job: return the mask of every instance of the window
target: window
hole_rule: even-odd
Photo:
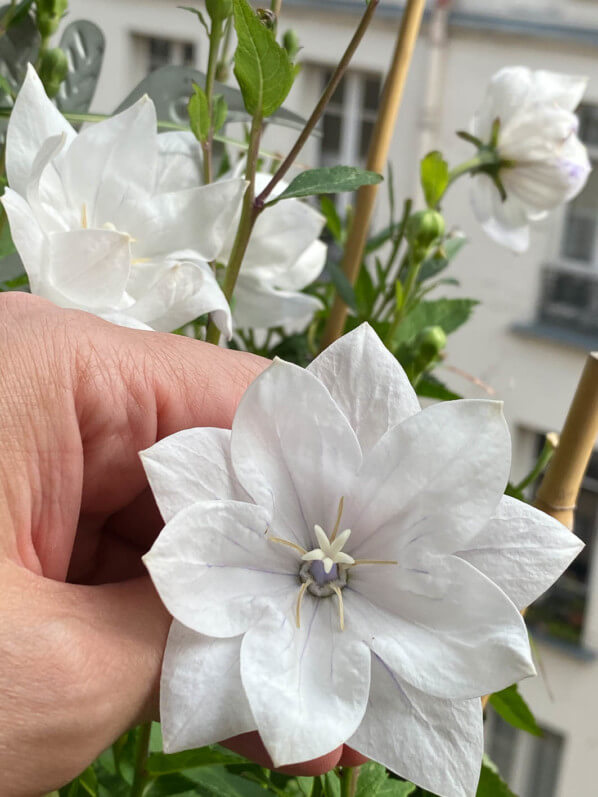
[[[196,48],[194,43],[170,39],[166,39],[151,37],[144,37],[144,41],[146,53],[147,73],[151,72],[161,67],[168,65],[196,66]]]
[[[581,645],[582,641],[583,627],[595,533],[598,523],[598,454],[593,454],[583,481],[578,500],[574,528],[575,533],[585,542],[586,546],[558,581],[535,603],[529,608],[526,619],[532,629],[572,644]],[[538,444],[538,453],[545,440],[542,436]]]
[[[559,264],[547,266],[543,271],[540,307],[540,321],[594,336],[598,335],[598,131],[598,106],[585,104],[578,109],[579,121],[579,136],[586,145],[594,168],[583,191],[566,206],[559,255]]]
[[[518,797],[555,797],[560,769],[563,745],[563,737],[559,734],[543,729],[543,737],[534,737],[509,725],[489,707],[485,724],[486,750],[490,758],[497,766],[502,777]]]
[[[381,80],[379,75],[358,72],[348,72],[338,86],[323,116],[320,160],[322,166],[328,167],[339,165],[364,166],[367,157],[368,149],[376,118],[381,88]],[[351,202],[350,195],[339,194],[336,201],[342,209]],[[322,89],[327,84],[332,74],[330,70],[322,70]]]

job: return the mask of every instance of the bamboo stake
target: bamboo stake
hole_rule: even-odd
[[[598,434],[598,351],[589,354],[563,428],[558,445],[543,479],[535,500],[535,506],[558,520],[572,530],[578,493]]]
[[[403,94],[407,76],[425,8],[425,0],[407,0],[389,72],[385,84],[368,154],[367,169],[378,172],[384,172],[388,158],[388,154]],[[378,189],[377,185],[361,187],[358,191],[353,223],[350,230],[343,257],[342,268],[349,281],[354,284],[358,274],[366,242]],[[323,337],[322,348],[328,346],[342,334],[348,309],[341,297],[337,294]]]
[[[558,445],[540,485],[534,504],[539,509],[550,515],[572,530],[573,526],[577,499],[581,484],[598,435],[598,352],[592,352],[587,356],[586,363],[565,421]],[[490,695],[482,698],[482,707],[486,708]]]

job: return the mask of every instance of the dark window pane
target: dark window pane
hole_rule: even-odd
[[[183,65],[188,66],[193,66],[195,63],[195,46],[191,43],[184,43],[183,48]]]
[[[489,708],[489,725],[491,730],[490,743],[488,747],[488,754],[491,760],[496,764],[503,779],[508,782],[511,777],[513,768],[516,746],[517,732],[515,728],[505,722],[493,711]]]
[[[332,114],[325,114],[323,121],[323,127],[322,150],[326,153],[340,153],[341,131],[342,121],[340,117]]]
[[[364,108],[368,110],[375,111],[378,109],[380,90],[381,90],[381,80],[377,77],[366,77],[364,81],[364,96],[363,100]]]
[[[593,263],[595,234],[596,230],[596,219],[585,216],[575,216],[575,208],[568,208],[562,245],[562,253],[564,257],[588,263]]]
[[[149,38],[149,69],[152,71],[170,63],[172,58],[172,44],[169,40],[153,38]]]
[[[563,741],[561,736],[544,730],[543,736],[534,739],[532,753],[530,757],[530,764],[526,787],[523,797],[554,797],[559,773]]]
[[[360,159],[365,159],[367,156],[369,145],[374,127],[374,122],[365,120],[361,122],[359,154]]]
[[[585,104],[580,106],[577,112],[579,119],[579,137],[587,144],[595,145],[598,144],[598,106]]]

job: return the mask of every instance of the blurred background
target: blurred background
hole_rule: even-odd
[[[594,172],[581,196],[535,227],[529,252],[516,256],[487,239],[475,221],[469,204],[467,180],[460,181],[448,196],[444,210],[449,223],[461,226],[469,240],[451,270],[462,286],[442,289],[442,295],[475,297],[481,301],[472,321],[451,337],[440,375],[454,390],[470,398],[491,396],[504,400],[514,446],[513,476],[517,481],[531,469],[547,432],[560,430],[587,352],[598,347],[598,174]],[[418,161],[429,149],[441,149],[452,165],[474,154],[469,146],[455,136],[455,130],[466,129],[493,73],[505,65],[519,65],[589,76],[589,88],[579,112],[581,138],[598,162],[598,3],[593,0],[440,0],[430,3],[410,75],[392,153],[397,199],[418,193]],[[592,797],[598,793],[594,778],[598,741],[598,575],[594,540],[598,519],[598,452],[590,464],[580,497],[575,531],[588,545],[563,578],[529,613],[537,651],[541,676],[520,686],[545,734],[540,739],[514,729],[489,710],[486,749],[519,797]],[[107,38],[105,59],[92,110],[111,113],[148,72],[170,63],[204,69],[208,46],[197,19],[176,7],[181,0],[71,0],[67,22],[83,17],[98,23]],[[401,14],[400,0],[382,0],[377,16],[324,117],[320,138],[313,137],[300,157],[300,165],[364,164],[383,77],[391,54]],[[298,59],[304,67],[285,106],[306,116],[311,110],[354,29],[364,0],[284,0],[280,28],[296,30],[302,47]],[[267,131],[266,147],[283,153],[294,139],[293,132],[278,126]],[[376,215],[378,227],[388,223],[387,200],[382,190]],[[352,199],[342,194],[340,210]]]

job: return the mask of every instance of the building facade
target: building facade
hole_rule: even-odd
[[[518,479],[530,469],[545,433],[561,428],[588,350],[598,347],[598,172],[594,173],[583,193],[569,206],[535,226],[529,252],[517,256],[491,242],[478,227],[469,204],[467,180],[459,181],[447,198],[445,210],[449,224],[461,227],[470,241],[452,267],[461,287],[444,289],[443,295],[475,297],[481,301],[471,322],[451,337],[442,378],[463,396],[485,397],[483,382],[504,402],[514,446],[513,474]],[[417,193],[418,160],[425,151],[439,147],[453,165],[471,155],[470,147],[454,135],[465,127],[483,96],[488,79],[500,67],[517,64],[589,76],[589,88],[580,112],[581,132],[593,159],[598,160],[598,4],[585,0],[455,0],[438,11],[432,3],[417,47],[391,152],[399,198]],[[519,797],[592,797],[598,793],[594,773],[598,742],[598,573],[594,540],[598,521],[598,455],[590,466],[579,504],[577,530],[588,544],[583,555],[533,613],[541,676],[523,683],[521,689],[546,733],[540,740],[514,730],[494,716],[488,716],[488,748]],[[110,113],[150,70],[167,63],[204,66],[207,46],[202,27],[187,13],[177,9],[178,0],[70,0],[70,19],[85,17],[99,23],[107,37],[106,60],[92,109]],[[358,163],[365,158],[381,85],[398,29],[402,2],[386,0],[381,7],[324,119],[321,138],[312,138],[300,157],[302,165]],[[301,42],[303,68],[286,106],[304,115],[313,107],[324,83],[351,36],[363,7],[363,0],[284,0],[281,28],[294,28]],[[292,130],[271,128],[267,145],[282,152],[294,140]],[[382,191],[377,221],[384,223],[387,211]]]

